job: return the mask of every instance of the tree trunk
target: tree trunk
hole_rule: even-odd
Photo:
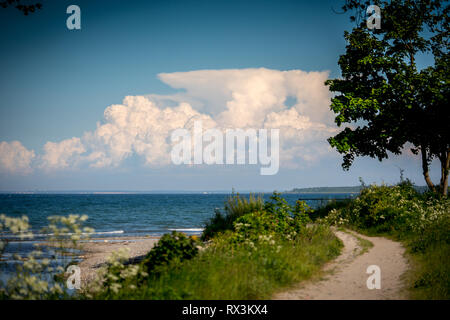
[[[440,159],[441,163],[441,176],[440,187],[441,195],[443,196],[447,196],[448,190],[448,179],[450,163],[450,151],[445,151]]]
[[[435,186],[434,185],[430,178],[429,173],[429,168],[428,164],[427,153],[426,149],[422,144],[421,148],[422,162],[423,174],[428,187],[431,191],[436,192]]]

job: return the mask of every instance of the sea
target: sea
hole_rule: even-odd
[[[0,194],[0,213],[12,217],[28,216],[33,233],[39,236],[43,227],[47,225],[49,216],[74,214],[83,215],[88,215],[88,219],[84,225],[95,229],[94,237],[145,236],[149,235],[158,236],[173,230],[195,234],[201,233],[205,224],[214,214],[215,210],[223,210],[224,203],[231,194],[201,193],[199,194]],[[306,203],[313,208],[323,205],[333,199],[342,199],[349,198],[356,195],[349,193],[318,193],[296,194],[287,193],[282,195],[290,204],[295,204],[296,200],[305,199]],[[271,193],[260,194],[268,201]]]

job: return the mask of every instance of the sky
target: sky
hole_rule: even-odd
[[[326,139],[341,130],[335,126],[329,106],[331,95],[324,83],[325,79],[339,77],[338,57],[345,50],[344,31],[353,27],[347,14],[337,14],[343,1],[267,1],[261,0],[169,1],[43,1],[43,9],[26,17],[14,8],[0,9],[0,94],[0,191],[49,191],[92,190],[151,191],[162,190],[211,191],[215,190],[282,191],[297,187],[358,185],[360,176],[367,183],[396,183],[399,179],[399,169],[416,184],[424,185],[419,159],[408,152],[382,161],[359,157],[349,171],[342,171],[340,155],[329,147]],[[172,131],[180,128],[191,129],[194,121],[202,121],[205,128],[280,129],[280,162],[277,174],[262,176],[259,165],[174,165],[170,157]],[[81,8],[81,30],[69,30],[66,25],[68,6],[74,4]],[[431,177],[438,180],[438,167],[434,162]]]

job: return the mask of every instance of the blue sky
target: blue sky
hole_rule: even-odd
[[[360,176],[368,182],[394,182],[398,180],[400,166],[405,169],[405,174],[419,184],[423,184],[418,160],[410,156],[394,157],[382,163],[372,159],[358,159],[348,173],[341,170],[339,154],[333,151],[306,163],[282,166],[276,176],[259,176],[259,167],[249,166],[226,168],[214,166],[188,167],[184,166],[146,165],[140,153],[132,152],[117,164],[93,168],[87,165],[77,167],[73,159],[66,159],[66,166],[50,169],[41,163],[49,151],[43,149],[47,142],[70,141],[72,148],[79,142],[72,139],[76,136],[87,149],[84,132],[95,132],[97,125],[105,124],[104,110],[114,104],[121,104],[126,96],[171,96],[181,94],[175,101],[197,99],[205,102],[201,109],[192,102],[193,109],[214,118],[213,103],[220,104],[203,91],[201,85],[188,88],[192,74],[203,76],[202,70],[237,70],[236,74],[217,84],[233,86],[239,77],[248,77],[252,69],[262,68],[275,71],[269,74],[277,77],[279,71],[298,70],[305,72],[328,72],[328,77],[339,77],[338,56],[344,52],[343,31],[352,28],[347,15],[333,13],[332,8],[339,10],[342,1],[137,1],[56,1],[44,1],[43,9],[26,17],[12,8],[0,9],[0,25],[1,29],[0,72],[1,95],[0,106],[0,142],[19,141],[26,150],[34,152],[32,168],[0,171],[0,190],[229,190],[233,187],[239,190],[284,190],[294,187],[356,185]],[[66,25],[66,7],[76,3],[81,9],[81,30],[67,30]],[[307,83],[312,74],[304,75]],[[216,77],[208,80],[214,86]],[[433,170],[433,177],[437,178],[437,171]],[[167,79],[157,75],[168,74]],[[266,77],[264,72],[258,76]]]

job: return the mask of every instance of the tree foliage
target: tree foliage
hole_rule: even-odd
[[[7,0],[3,1],[0,1],[0,7],[5,8],[7,8],[11,6],[22,12],[24,15],[28,15],[29,13],[33,13],[36,11],[41,9],[43,5],[39,2],[28,4],[24,4],[23,2],[25,1],[17,0]]]
[[[449,3],[439,0],[360,1],[356,0],[347,0],[342,10],[355,13],[350,18],[357,23],[351,32],[345,31],[344,36],[347,42],[345,54],[341,55],[338,62],[343,77],[326,81],[332,92],[338,93],[332,98],[331,108],[336,114],[335,121],[338,126],[347,124],[341,132],[328,140],[331,146],[337,149],[343,156],[343,167],[348,170],[356,156],[368,156],[382,160],[388,157],[388,152],[399,154],[409,145],[415,154],[421,153],[424,178],[431,189],[436,189],[429,176],[429,165],[433,158],[437,158],[441,163],[441,178],[439,189],[442,194],[447,194],[448,176],[450,157],[450,113],[447,103],[449,96],[449,44],[448,40],[449,24]],[[366,8],[373,3],[381,7],[381,29],[371,29],[366,26]],[[418,66],[417,56],[433,57],[433,64],[426,66]]]

